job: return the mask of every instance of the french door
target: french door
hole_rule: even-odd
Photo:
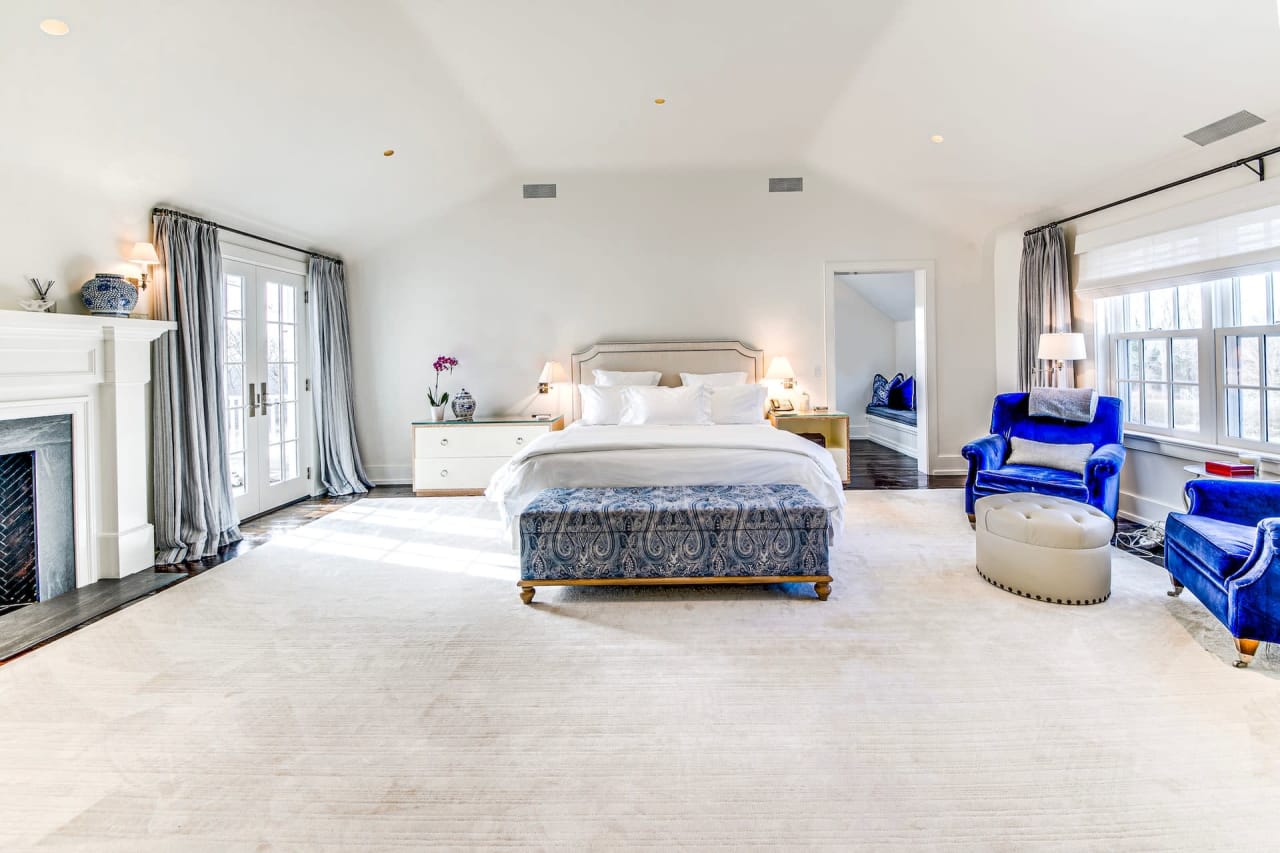
[[[224,257],[226,411],[228,416],[228,461],[237,513],[241,520],[309,495],[312,486],[310,470],[314,437],[310,389],[304,275]]]

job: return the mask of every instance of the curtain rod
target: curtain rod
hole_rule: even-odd
[[[1248,168],[1257,175],[1260,181],[1265,180],[1265,158],[1280,152],[1280,146],[1278,146],[1198,173],[1082,212],[1024,231],[1025,236],[1128,203],[1220,173],[1243,166]]]
[[[276,246],[341,264],[343,263],[342,259],[311,250],[305,249],[238,229],[225,226],[213,221],[187,213],[169,208],[157,207],[152,210],[153,214],[167,214],[213,226],[221,231],[225,231],[247,237]]]

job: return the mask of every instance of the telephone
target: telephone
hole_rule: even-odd
[[[771,398],[770,403],[771,411],[780,412],[794,412],[794,406],[791,400],[783,398]]]

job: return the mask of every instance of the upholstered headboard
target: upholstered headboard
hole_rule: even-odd
[[[740,341],[721,340],[717,341],[605,342],[595,344],[571,356],[571,370],[574,421],[582,415],[578,384],[593,384],[592,371],[598,369],[626,371],[658,370],[662,373],[660,384],[666,386],[679,386],[681,372],[696,373],[745,372],[750,384],[764,379],[763,352]]]

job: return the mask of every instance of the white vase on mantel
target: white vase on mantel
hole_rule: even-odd
[[[439,406],[429,406],[429,421],[434,422],[442,422],[446,420],[446,405],[441,405]]]

